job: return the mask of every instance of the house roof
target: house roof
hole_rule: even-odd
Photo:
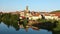
[[[49,14],[55,14],[56,17],[57,15],[60,19],[60,12],[54,12]]]
[[[41,14],[37,12],[32,12],[32,14],[31,12],[32,16],[39,16]]]

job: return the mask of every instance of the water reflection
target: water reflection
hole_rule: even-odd
[[[4,22],[1,22],[0,27],[0,34],[52,34],[52,32],[47,30],[42,29],[36,30],[35,29],[30,27],[31,28],[21,28],[17,26],[19,25],[15,26],[9,26],[8,28],[8,25],[3,23]],[[15,27],[16,27],[16,28],[15,29]],[[18,27],[18,28],[17,29],[17,27]]]

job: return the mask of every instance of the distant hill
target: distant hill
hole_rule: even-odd
[[[58,10],[50,12],[50,14],[55,14],[56,17],[57,15],[60,19],[60,10]]]
[[[50,12],[51,13],[60,13],[60,10],[58,10]]]

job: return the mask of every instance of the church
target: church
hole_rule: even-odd
[[[39,12],[29,11],[28,7],[27,5],[25,10],[20,12],[20,19],[27,18],[29,18],[29,20],[35,20],[41,18],[42,18],[40,13]]]

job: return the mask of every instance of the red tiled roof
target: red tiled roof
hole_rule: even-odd
[[[46,16],[50,16],[50,14],[43,14]]]
[[[32,16],[39,16],[41,14],[39,13],[34,12],[30,14],[34,15]]]
[[[56,14],[54,15],[60,17],[60,12],[55,12],[50,14]]]

